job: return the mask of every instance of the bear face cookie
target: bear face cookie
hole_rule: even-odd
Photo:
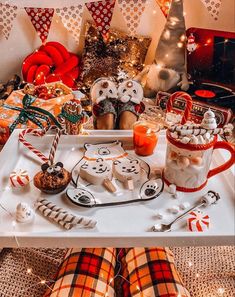
[[[124,103],[131,102],[136,103],[134,104],[139,104],[142,102],[143,98],[143,89],[141,85],[137,81],[131,80],[127,80],[120,84],[118,88],[118,96],[120,101]]]
[[[91,88],[91,98],[94,105],[94,103],[98,104],[102,101],[106,99],[116,99],[118,96],[116,85],[114,82],[106,78],[100,78],[96,80]]]
[[[88,182],[94,185],[103,185],[107,190],[111,192],[115,192],[117,188],[113,185],[111,181],[112,177],[112,173],[111,166],[101,158],[99,158],[94,161],[85,162],[81,167],[80,170],[80,177],[87,181]]]
[[[124,183],[124,187],[130,189],[131,191],[134,187],[134,182],[140,180],[141,176],[141,167],[139,161],[136,159],[129,159],[125,158],[121,160],[117,160],[113,162],[113,173],[116,178],[121,182]]]

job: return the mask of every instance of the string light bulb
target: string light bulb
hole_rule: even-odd
[[[32,271],[32,268],[27,268],[27,272],[29,275]]]
[[[43,285],[46,284],[46,280],[42,280],[39,282]]]

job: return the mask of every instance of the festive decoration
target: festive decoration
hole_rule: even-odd
[[[10,175],[10,179],[11,185],[15,188],[20,188],[24,187],[29,184],[29,175],[27,171],[25,170],[21,170],[21,169],[17,171],[13,171]]]
[[[35,206],[38,211],[45,217],[55,222],[65,229],[69,230],[75,227],[89,228],[93,228],[97,225],[97,221],[94,220],[86,217],[80,217],[70,214],[62,208],[59,207],[55,204],[54,204],[43,198],[42,198],[37,201]]]
[[[217,128],[217,125],[215,116],[214,112],[209,109],[207,112],[205,112],[201,125],[200,125],[202,128],[212,130]]]
[[[177,86],[178,86],[185,91],[189,88],[185,63],[186,38],[185,31],[185,21],[183,11],[183,0],[172,0],[168,17],[164,28],[159,40],[155,55],[155,60],[153,64],[145,67],[143,71],[135,78],[146,83],[144,89],[146,97],[154,97],[158,91],[167,91]],[[146,79],[143,77],[147,76]]]
[[[34,212],[28,204],[24,202],[20,203],[19,203],[16,208],[16,212],[15,217],[16,215],[16,221],[20,223],[31,223],[33,220],[35,215]]]
[[[130,37],[124,33],[114,29],[109,29],[109,40],[105,43],[101,35],[94,25],[93,25],[88,22],[86,25],[85,40],[85,46],[82,59],[83,63],[83,67],[81,75],[81,79],[84,85],[89,89],[96,79],[103,77],[112,77],[117,78],[118,74],[123,71],[131,78],[133,77],[143,69],[143,65],[151,39],[143,36]]]
[[[117,126],[121,129],[129,130],[133,128],[134,123],[138,120],[139,116],[144,112],[145,106],[143,102],[143,89],[140,83],[134,80],[126,80],[119,84],[118,89],[118,96],[119,94],[118,103],[118,121]]]
[[[74,54],[68,52],[65,47],[61,44],[57,42],[49,42],[44,45],[40,47],[37,51],[26,57],[23,63],[22,67],[22,71],[23,77],[26,82],[33,83],[36,85],[40,85],[45,83],[61,81],[66,85],[72,88],[76,88],[76,83],[75,81],[78,77],[80,72],[78,64],[79,64],[79,57]]]
[[[102,1],[85,3],[87,8],[91,14],[96,24],[97,28],[105,39],[107,38],[107,35],[109,31],[115,3],[115,0],[104,0]]]
[[[216,20],[218,19],[218,16],[220,11],[221,3],[223,1],[219,0],[201,0],[202,2],[205,6],[211,16]]]
[[[53,16],[54,12],[54,9],[52,8],[40,8],[26,7],[25,9],[30,18],[33,25],[43,44],[44,43],[45,43],[47,39],[49,32]]]
[[[181,120],[181,124],[183,125],[184,124],[189,120],[192,107],[193,101],[192,102],[192,97],[188,94],[184,92],[175,92],[175,93],[171,95],[167,103],[166,113],[174,111],[173,110],[173,105],[174,101],[178,98],[181,98],[185,100],[186,102],[185,107],[186,105],[183,116]]]
[[[126,22],[128,29],[129,32],[132,36],[136,34],[136,31],[139,25],[140,20],[143,13],[145,9],[145,6],[147,1],[145,0],[138,0],[140,1],[132,0],[118,0],[118,3],[123,16]]]
[[[168,15],[171,3],[171,0],[156,0],[156,1],[159,6],[165,17],[167,17],[167,15]]]
[[[166,156],[166,163],[164,173],[164,179],[167,185],[171,184],[175,184],[178,191],[187,192],[195,192],[200,190],[206,186],[208,179],[230,168],[235,163],[235,151],[233,146],[224,141],[217,141],[217,136],[212,135],[218,133],[222,130],[229,130],[230,127],[221,128],[217,128],[209,130],[202,128],[198,125],[191,123],[187,124],[182,124],[173,126],[168,129],[167,134],[168,146]],[[217,167],[211,170],[209,170],[211,163],[214,149],[225,149],[230,153],[230,157],[228,161]],[[216,127],[214,115],[209,109],[205,114],[201,125],[208,127]]]
[[[31,151],[37,156],[44,162],[41,167],[42,171],[38,172],[34,177],[34,185],[43,192],[50,194],[55,194],[59,193],[65,189],[69,183],[71,178],[71,174],[64,168],[61,162],[54,163],[54,159],[56,151],[60,137],[63,132],[63,130],[56,128],[57,132],[54,138],[49,154],[48,158],[41,152],[25,139],[25,135],[29,134],[42,137],[47,133],[47,129],[42,130],[38,130],[28,129],[22,131],[19,135],[19,141],[27,148]]]
[[[188,217],[187,222],[189,231],[196,232],[202,232],[208,230],[210,226],[210,219],[209,215],[205,214],[202,211],[198,210],[194,210],[196,211],[192,211],[189,215],[189,219]]]
[[[18,7],[16,6],[11,6],[8,4],[6,4],[0,3],[0,29],[3,33],[4,37],[8,40],[13,24],[13,22],[17,15],[18,9]]]
[[[81,25],[83,12],[83,8],[84,8],[83,4],[78,4],[80,5],[74,6],[59,8],[56,9],[56,13],[60,18],[62,22],[65,27],[72,35],[77,43],[79,42],[80,33],[81,29]]]
[[[82,107],[79,100],[74,99],[64,104],[62,111],[60,115],[64,120],[65,121],[65,125],[66,133],[70,135],[77,135],[81,132],[83,124],[87,122],[89,118],[86,113],[82,111]]]
[[[187,44],[187,49],[189,52],[190,55],[193,51],[195,51],[197,47],[197,44],[195,42],[195,37],[192,32],[191,34],[190,32],[190,36],[188,37]]]

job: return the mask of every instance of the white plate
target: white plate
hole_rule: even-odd
[[[14,213],[16,205],[20,202],[26,202],[33,205],[38,197],[44,197],[73,213],[89,216],[97,220],[97,226],[94,230],[74,229],[66,232],[37,213],[34,223],[30,225],[18,224],[14,228],[12,224],[13,219],[0,208],[0,247],[16,247],[15,234],[21,246],[36,247],[90,247],[113,246],[118,247],[172,245],[176,246],[201,245],[227,245],[234,244],[235,213],[234,200],[234,167],[210,179],[206,188],[199,192],[188,194],[180,194],[180,198],[176,200],[165,190],[158,198],[148,201],[126,205],[97,208],[87,208],[76,206],[69,201],[64,193],[53,196],[43,194],[31,184],[29,188],[16,191],[9,187],[9,175],[13,170],[22,169],[28,170],[31,178],[38,172],[41,164],[39,159],[18,142],[19,130],[15,130],[0,155],[0,201],[10,212]],[[176,224],[171,233],[155,233],[149,231],[153,225],[160,222],[156,217],[156,211],[165,210],[174,205],[187,201],[192,205],[210,189],[220,193],[221,199],[218,204],[204,210],[210,215],[212,227],[209,231],[201,233],[195,233],[187,231],[184,220]],[[126,147],[130,146],[132,136],[130,131],[90,131],[88,136],[62,136],[57,150],[56,160],[62,161],[67,169],[71,170],[76,163],[80,160],[83,153],[82,148],[85,143],[98,143],[119,140],[123,142]],[[164,167],[166,145],[165,134],[163,133],[159,136],[159,140],[154,156],[141,158],[152,167]],[[47,134],[42,140],[34,137],[29,137],[35,146],[47,154],[53,137]],[[222,164],[227,157],[223,150],[215,150],[212,167]],[[168,214],[166,222],[170,221],[176,217],[172,214]]]

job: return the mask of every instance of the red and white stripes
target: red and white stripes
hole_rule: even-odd
[[[61,134],[63,133],[63,130],[56,128],[57,132],[55,136],[50,150],[49,157],[49,158],[45,156],[42,152],[37,149],[29,142],[25,139],[25,136],[29,134],[37,137],[41,137],[45,135],[48,129],[39,130],[37,129],[27,129],[22,131],[19,135],[19,141],[26,147],[36,155],[44,162],[48,163],[53,164],[54,159],[57,148]]]

